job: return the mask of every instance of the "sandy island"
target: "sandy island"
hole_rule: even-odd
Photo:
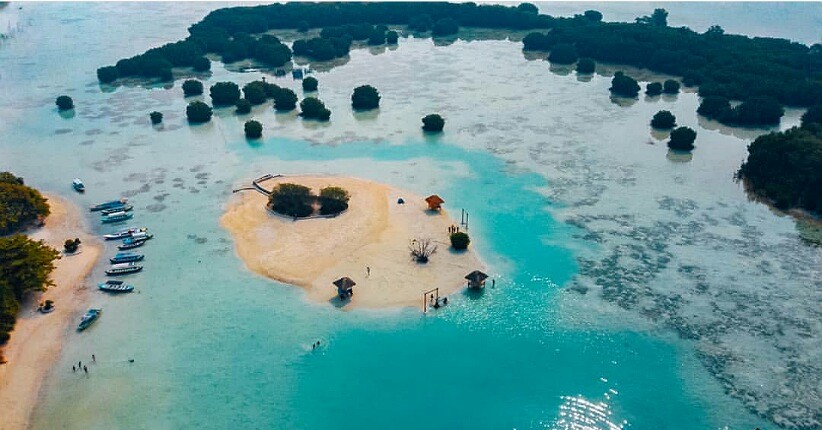
[[[2,415],[0,430],[28,429],[30,415],[38,399],[40,388],[44,378],[58,357],[70,325],[84,312],[85,290],[80,288],[100,255],[102,247],[97,239],[86,233],[79,208],[56,196],[47,195],[51,213],[47,218],[45,226],[31,231],[29,235],[32,239],[41,240],[58,250],[62,250],[64,241],[69,238],[79,237],[82,242],[79,253],[56,260],[51,277],[55,284],[44,293],[34,295],[23,303],[10,339],[1,351],[8,363],[0,365],[0,410]],[[37,304],[45,299],[54,300],[55,311],[49,314],[42,314],[36,311]]]
[[[422,292],[439,287],[440,296],[451,294],[465,286],[464,276],[474,270],[485,270],[485,266],[471,249],[464,252],[452,252],[448,236],[448,227],[456,224],[445,211],[434,213],[427,211],[423,198],[388,186],[360,179],[339,177],[293,176],[266,181],[264,185],[269,189],[280,182],[291,182],[309,186],[315,193],[324,186],[341,186],[351,194],[348,210],[335,218],[306,219],[296,221],[273,214],[266,209],[267,197],[255,191],[245,191],[234,196],[220,222],[232,234],[239,256],[252,271],[272,279],[304,288],[311,300],[353,307],[376,308],[423,305]],[[413,238],[429,238],[437,243],[438,249],[427,264],[417,264],[410,256],[408,245]],[[354,296],[348,301],[341,303],[331,282],[346,275],[355,281]],[[404,198],[405,204],[397,204],[398,198]],[[366,267],[372,270],[367,276]]]

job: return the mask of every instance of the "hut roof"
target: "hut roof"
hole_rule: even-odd
[[[339,288],[344,290],[349,289],[357,284],[350,278],[348,277],[343,277],[333,282],[333,284]]]
[[[488,278],[488,275],[478,270],[476,270],[472,272],[465,276],[465,280],[466,279],[473,282],[481,282]]]
[[[445,203],[445,201],[439,196],[435,194],[426,198],[425,201],[430,204],[440,205],[441,204]]]

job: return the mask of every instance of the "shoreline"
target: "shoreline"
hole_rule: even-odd
[[[310,187],[315,193],[323,186],[341,186],[352,194],[348,210],[333,218],[292,219],[273,214],[266,206],[267,198],[256,191],[237,193],[228,203],[219,223],[232,235],[236,253],[248,269],[267,278],[304,289],[308,299],[345,309],[362,308],[423,307],[422,293],[437,287],[441,297],[461,290],[466,284],[464,276],[474,270],[487,270],[487,265],[483,263],[472,249],[461,252],[451,251],[448,236],[448,227],[456,224],[444,210],[437,212],[426,211],[424,200],[418,196],[390,186],[357,178],[330,176],[288,176],[269,180],[274,183],[292,182]],[[428,264],[419,264],[412,261],[408,248],[412,238],[430,238],[439,247]],[[332,281],[346,275],[356,282],[353,297],[345,301],[339,299]],[[405,204],[397,204],[398,198],[404,198]]]
[[[25,232],[31,239],[41,240],[61,252],[65,239],[78,237],[82,240],[81,252],[69,256],[62,254],[50,276],[55,285],[50,287],[44,292],[30,295],[22,305],[9,341],[2,349],[7,362],[0,366],[0,408],[3,412],[2,430],[28,429],[31,416],[39,400],[41,388],[46,377],[61,354],[63,344],[67,337],[70,324],[81,313],[86,302],[87,291],[82,284],[98,261],[102,251],[102,246],[98,239],[88,233],[80,208],[68,201],[53,194],[45,194],[52,213],[45,219],[45,226]],[[47,299],[54,300],[56,309],[50,314],[40,314],[36,309],[37,303]]]

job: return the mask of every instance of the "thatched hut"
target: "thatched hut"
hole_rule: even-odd
[[[356,284],[351,278],[347,277],[342,277],[332,283],[337,289],[339,297],[343,299],[353,296],[353,288]]]
[[[486,279],[488,278],[488,275],[478,270],[475,270],[464,277],[468,282],[468,288],[474,288],[478,289],[484,287]]]
[[[436,195],[430,195],[424,200],[427,202],[429,211],[430,210],[440,210],[443,203],[445,203],[445,202],[440,196]]]

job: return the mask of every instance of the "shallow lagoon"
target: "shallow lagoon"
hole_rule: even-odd
[[[177,37],[215,5],[142,5],[125,14],[119,5],[29,5],[21,13],[22,30],[0,49],[0,167],[24,176],[29,184],[68,196],[83,206],[123,193],[136,203],[135,223],[149,226],[158,237],[146,247],[146,271],[132,278],[141,291],[124,298],[90,294],[90,304],[105,307],[102,322],[81,336],[70,332],[60,368],[94,353],[100,362],[87,380],[57,369],[50,379],[34,428],[226,428],[470,427],[475,428],[768,428],[772,426],[747,410],[738,397],[761,409],[818,404],[819,316],[817,312],[820,250],[801,241],[793,221],[749,200],[732,177],[757,131],[731,130],[697,119],[695,94],[615,104],[608,96],[609,76],[584,77],[523,56],[519,44],[502,41],[458,41],[434,48],[430,40],[401,39],[398,49],[357,49],[346,64],[318,74],[321,97],[333,112],[331,124],[306,123],[291,114],[275,114],[268,104],[241,119],[225,108],[210,125],[187,126],[179,80],[171,89],[120,88],[103,92],[93,76],[96,67]],[[446,310],[422,316],[415,310],[341,312],[329,306],[307,303],[298,289],[270,282],[244,271],[217,219],[233,187],[265,173],[345,173],[385,182],[419,193],[438,192],[452,210],[468,209],[475,245],[496,270],[497,286],[478,297],[462,295]],[[646,126],[658,109],[668,109],[699,134],[692,161],[680,162]],[[378,87],[383,95],[380,112],[354,115],[348,107],[351,88],[366,82]],[[430,139],[419,132],[419,117],[438,110],[448,119],[444,136]],[[242,138],[242,122],[252,117],[264,122],[266,139],[251,143]],[[58,93],[71,93],[78,107],[73,118],[60,118],[52,104]],[[210,82],[229,79],[242,83],[260,78],[258,73],[232,74],[216,62]],[[79,174],[90,188],[86,196],[71,195],[70,180]],[[153,130],[146,114],[153,109],[165,112],[164,129]],[[113,26],[99,19],[117,13],[123,25]],[[799,112],[791,111],[781,127],[798,123]],[[325,346],[312,354],[309,344],[320,338]],[[298,89],[290,76],[274,82]]]

